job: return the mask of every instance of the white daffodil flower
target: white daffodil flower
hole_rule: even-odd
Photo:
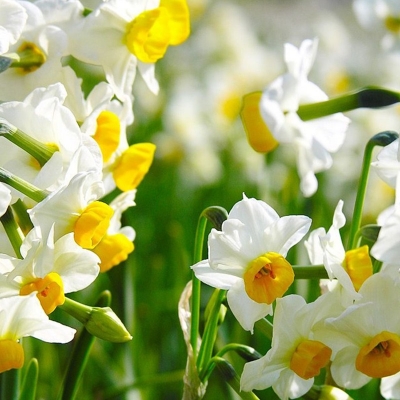
[[[66,343],[72,340],[76,331],[72,328],[63,325],[55,321],[51,321],[43,310],[35,294],[33,293],[28,296],[17,296],[0,299],[0,373],[15,368],[21,368],[24,363],[24,351],[19,339],[30,336],[34,337],[40,340],[52,343]]]
[[[227,296],[228,303],[234,315],[245,330],[252,331],[255,322],[268,314],[272,314],[272,304],[275,299],[282,296],[293,282],[294,276],[292,266],[285,258],[289,249],[300,241],[308,231],[311,223],[310,217],[302,216],[289,216],[281,217],[267,204],[262,201],[244,196],[243,200],[235,204],[228,216],[227,220],[223,222],[221,231],[212,230],[208,239],[208,259],[191,266],[197,278],[208,285],[228,291]]]
[[[37,88],[22,102],[14,101],[0,104],[0,117],[16,127],[35,140],[56,150],[49,160],[42,166],[30,155],[13,143],[2,137],[0,139],[0,166],[42,189],[53,190],[69,181],[77,172],[97,169],[101,175],[102,163],[100,149],[94,140],[81,132],[73,114],[63,104],[67,92],[62,84],[58,83],[45,88]]]
[[[65,2],[58,0],[53,2],[45,1],[28,2],[19,0],[18,4],[23,7],[28,18],[17,41],[10,46],[9,53],[31,53],[36,57],[40,56],[40,62],[26,67],[10,68],[0,74],[0,100],[5,101],[21,101],[34,89],[40,87],[46,87],[57,82],[62,82],[66,79],[65,74],[75,74],[69,66],[62,66],[62,57],[69,55],[69,34],[64,28],[73,24],[78,19],[82,18],[83,7],[78,0]]]
[[[394,0],[354,0],[353,7],[356,17],[361,25],[368,29],[375,29],[382,27],[386,28],[387,33],[382,40],[382,47],[386,49],[391,49],[395,47],[398,49],[400,41],[399,42],[400,37],[399,33],[400,29],[400,23],[399,19],[400,11],[400,5],[398,1]]]
[[[329,292],[308,305],[302,296],[296,295],[290,295],[277,299],[273,325],[274,329],[271,348],[263,358],[245,364],[241,379],[241,390],[250,391],[254,389],[263,390],[271,386],[281,400],[300,397],[309,391],[314,382],[314,377],[319,375],[321,369],[329,363],[332,352],[330,348],[322,342],[315,339],[313,329],[321,321],[328,316],[338,315],[344,310],[340,306],[337,297],[338,292]]]
[[[64,294],[81,290],[90,285],[97,278],[99,271],[99,259],[93,252],[81,248],[74,240],[73,233],[65,235],[54,242],[54,228],[50,230],[48,237],[44,237],[38,228],[33,228],[26,237],[21,247],[22,260],[2,255],[0,257],[0,297],[8,297],[20,295],[26,295],[36,291],[42,307],[48,315],[59,305],[63,303],[65,299]]]
[[[331,369],[333,379],[339,386],[349,389],[357,389],[368,383],[373,378],[381,378],[391,376],[400,371],[400,316],[398,312],[400,305],[399,288],[389,275],[377,273],[364,282],[359,292],[363,296],[349,307],[338,317],[326,319],[324,328],[316,331],[316,337],[328,345],[333,351],[333,358]]]
[[[27,14],[24,8],[17,2],[13,0],[2,0],[0,3],[0,55],[8,52],[11,44],[12,45],[17,42],[27,21]]]
[[[130,97],[137,67],[148,86],[154,93],[158,92],[159,87],[154,75],[155,62],[163,56],[169,45],[176,45],[182,43],[189,36],[189,17],[188,8],[185,0],[172,2],[168,0],[142,0],[133,2],[129,0],[112,0],[101,4],[85,18],[83,22],[75,32],[72,53],[75,57],[83,61],[100,65],[104,68],[107,80],[113,87],[117,97],[124,101],[126,97]]]
[[[318,264],[323,263],[330,280],[336,279],[346,292],[343,301],[350,303],[355,299],[360,297],[357,291],[368,277],[372,275],[372,263],[368,253],[368,247],[365,246],[345,252],[339,230],[344,226],[346,221],[345,216],[342,211],[344,201],[340,200],[337,205],[334,213],[332,225],[327,233],[324,228],[319,228],[311,232],[309,238],[304,242],[309,255],[310,260],[312,264]]]
[[[317,86],[308,80],[308,74],[313,64],[317,49],[317,40],[304,40],[298,48],[290,44],[285,44],[285,62],[289,71],[275,80],[263,91],[262,95],[250,95],[244,104],[244,112],[248,106],[248,118],[244,118],[249,140],[257,151],[266,152],[270,151],[280,143],[289,144],[295,149],[296,153],[298,172],[301,180],[300,187],[304,196],[309,197],[316,192],[318,185],[315,173],[329,169],[332,164],[331,153],[338,151],[344,141],[347,128],[350,120],[342,114],[338,113],[325,117],[306,121],[302,121],[297,112],[300,105],[314,103],[328,100],[328,96]],[[259,113],[263,120],[264,128],[260,130]]]
[[[82,172],[74,176],[68,184],[51,193],[42,201],[28,211],[34,226],[39,226],[45,238],[47,236],[54,225],[54,238],[56,240],[68,233],[73,232],[75,241],[82,247],[88,249],[93,249],[101,240],[107,232],[114,211],[108,204],[97,200],[104,195],[104,186],[97,171],[93,171]]]

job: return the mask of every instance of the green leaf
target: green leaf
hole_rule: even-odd
[[[13,61],[12,59],[7,57],[1,56],[0,57],[0,73],[6,71],[11,65]]]
[[[36,358],[32,358],[29,363],[27,370],[24,377],[20,394],[18,400],[34,400],[36,396],[36,392],[39,372],[39,367],[38,362]]]

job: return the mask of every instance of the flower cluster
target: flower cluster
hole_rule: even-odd
[[[155,63],[163,57],[168,47],[182,43],[189,35],[189,16],[186,1],[157,0],[149,1],[110,0],[89,11],[79,0],[33,1],[5,0],[0,2],[0,182],[0,213],[2,225],[0,247],[0,372],[23,366],[23,349],[18,339],[30,335],[45,341],[63,343],[72,340],[75,330],[50,320],[48,315],[68,300],[65,294],[82,290],[92,284],[100,272],[104,272],[124,261],[134,249],[135,230],[130,226],[122,226],[121,217],[123,212],[134,205],[136,190],[152,164],[155,148],[153,143],[128,143],[127,130],[134,120],[132,87],[137,69],[152,92],[159,91],[155,73]],[[83,91],[83,83],[71,66],[78,64],[82,68],[92,68],[99,81]],[[114,199],[109,203],[103,200],[107,194]]]
[[[208,258],[191,266],[196,279],[217,289],[220,305],[225,304],[221,290],[226,291],[227,305],[241,326],[252,334],[257,322],[271,327],[271,347],[263,357],[239,345],[230,347],[246,353],[244,359],[253,359],[245,364],[237,393],[272,388],[280,399],[298,398],[311,392],[310,398],[325,398],[321,390],[329,392],[328,384],[346,390],[359,389],[374,379],[380,379],[380,390],[383,398],[400,400],[400,323],[398,310],[400,306],[399,276],[400,266],[400,177],[399,134],[386,130],[372,137],[365,147],[364,160],[347,245],[342,239],[341,229],[345,226],[344,201],[338,200],[330,229],[319,227],[310,232],[304,244],[311,266],[291,265],[289,249],[305,238],[312,224],[311,218],[301,215],[280,216],[265,202],[244,196],[224,218],[223,222],[215,223],[215,217],[208,213],[203,214],[215,225],[208,237]],[[241,115],[250,145],[258,152],[270,152],[280,143],[290,144],[295,150],[301,190],[306,198],[317,191],[316,172],[330,168],[332,161],[330,153],[338,151],[343,143],[349,120],[341,112],[363,107],[375,108],[397,103],[400,98],[399,94],[378,88],[370,87],[331,100],[306,78],[315,57],[317,40],[306,40],[297,48],[289,44],[285,45],[285,61],[289,72],[273,81],[263,92],[250,93],[244,97]],[[361,217],[368,176],[371,167],[395,192],[395,203],[381,213],[376,224],[361,226]],[[320,278],[320,292],[316,299],[307,302],[303,296],[289,292],[295,279]],[[200,380],[204,383],[214,365],[223,362],[219,356],[225,352],[224,348],[207,362],[203,361],[206,344],[201,343],[197,361]],[[207,343],[212,336],[210,316],[204,331],[203,340]],[[372,149],[376,146],[384,147],[372,163]],[[315,385],[315,380],[325,376],[325,388]],[[219,308],[216,295],[211,301],[214,310]],[[332,391],[329,398],[348,398],[344,392],[337,397]]]

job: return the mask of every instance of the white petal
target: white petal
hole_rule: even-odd
[[[245,290],[243,280],[237,281],[228,292],[227,296],[227,300],[230,308],[235,317],[243,328],[244,329],[253,333],[253,328],[255,322],[269,314],[272,314],[273,310],[272,305],[262,303],[258,303],[249,298]]]
[[[224,273],[224,271],[218,271],[210,267],[210,266],[207,260],[204,260],[196,264],[191,267],[199,280],[213,287],[221,289],[228,290],[239,280],[241,279],[229,273]]]

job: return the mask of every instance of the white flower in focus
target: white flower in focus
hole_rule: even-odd
[[[338,113],[325,117],[306,121],[302,121],[297,112],[300,105],[319,102],[328,100],[328,96],[317,86],[308,80],[308,74],[313,64],[317,48],[317,40],[304,40],[299,49],[290,44],[285,44],[285,61],[288,69],[287,73],[279,77],[266,88],[260,97],[250,95],[248,105],[245,98],[244,112],[248,108],[248,118],[244,119],[249,141],[252,137],[256,141],[251,145],[258,151],[266,152],[270,151],[279,143],[288,144],[294,147],[296,154],[298,172],[301,180],[300,187],[304,196],[309,197],[316,192],[318,185],[315,173],[329,169],[332,164],[331,153],[338,151],[344,141],[347,128],[350,120],[342,114]],[[260,113],[265,125],[261,132],[258,117]],[[258,141],[267,145],[266,149],[261,145]]]
[[[74,43],[72,54],[82,61],[102,66],[105,72],[107,80],[113,87],[120,100],[124,101],[126,97],[131,97],[131,90],[137,67],[148,86],[154,93],[158,93],[158,83],[154,76],[154,70],[155,62],[163,56],[169,45],[176,45],[182,43],[187,37],[189,33],[189,17],[187,5],[185,0],[174,1],[168,0],[142,0],[133,2],[129,0],[113,0],[103,3],[85,18],[82,24],[75,30]]]
[[[94,140],[81,132],[77,123],[71,112],[63,105],[66,95],[65,89],[62,84],[58,83],[45,88],[37,88],[22,102],[14,101],[0,104],[0,116],[34,139],[56,150],[50,159],[42,166],[30,155],[11,142],[4,138],[0,138],[0,165],[11,172],[42,189],[53,190],[67,182],[80,171],[86,171],[90,169],[97,169],[101,175],[102,164],[100,150]]]
[[[313,329],[316,324],[328,316],[337,315],[343,310],[338,304],[335,293],[330,292],[320,297],[313,303],[307,304],[302,296],[294,295],[289,295],[277,300],[274,318],[274,327],[271,348],[266,355],[259,359],[245,364],[241,379],[241,390],[250,391],[254,389],[263,390],[271,386],[281,400],[300,397],[309,391],[314,382],[314,377],[319,375],[321,369],[329,363],[332,352],[324,343],[315,339]]]
[[[24,363],[24,351],[19,339],[30,336],[34,337],[40,340],[52,343],[66,343],[72,340],[76,331],[71,328],[50,320],[43,310],[34,293],[28,296],[17,296],[8,298],[0,299],[0,351],[1,355],[0,362],[0,373],[15,368],[21,368]]]
[[[25,25],[27,18],[27,14],[25,10],[17,1],[11,0],[2,0],[0,3],[0,55],[8,52],[10,46],[17,42]]]
[[[21,247],[21,260],[4,255],[0,256],[0,297],[8,297],[20,295],[25,295],[35,292],[47,314],[51,313],[57,306],[64,303],[64,294],[81,290],[90,285],[96,278],[99,272],[99,259],[93,252],[81,248],[74,240],[73,233],[69,233],[54,242],[54,228],[50,230],[48,237],[43,237],[40,229],[34,228],[27,235]]]
[[[311,232],[309,237],[305,244],[307,250],[312,264],[318,264],[323,263],[328,274],[329,280],[336,279],[344,289],[349,302],[361,296],[356,292],[368,277],[372,275],[372,263],[369,256],[367,246],[351,250],[346,252],[343,245],[339,230],[344,226],[346,220],[342,210],[344,201],[340,200],[335,210],[332,225],[327,233],[324,228],[319,228]]]
[[[252,331],[255,322],[268,314],[272,314],[272,304],[275,299],[282,296],[293,282],[294,276],[292,266],[285,258],[289,249],[300,241],[309,229],[312,220],[305,216],[291,216],[281,217],[268,205],[262,201],[245,197],[234,205],[228,216],[227,220],[223,222],[221,231],[212,230],[208,239],[208,259],[195,264],[192,268],[197,278],[208,285],[221,289],[228,290],[227,299],[230,309],[244,329]]]
[[[113,212],[112,208],[104,202],[98,201],[104,194],[104,186],[100,179],[98,172],[93,170],[86,172],[82,172],[74,176],[68,184],[51,193],[42,201],[28,211],[34,226],[39,226],[43,233],[43,237],[47,237],[54,224],[54,237],[56,241],[67,233],[74,232],[74,240],[83,248],[92,249],[98,244],[106,233],[108,229]]]
[[[349,389],[358,389],[367,383],[373,378],[381,378],[393,375],[400,371],[400,316],[398,312],[400,305],[399,288],[389,275],[377,273],[364,282],[359,292],[363,296],[339,316],[335,318],[328,318],[325,322],[325,327],[316,332],[317,338],[333,349],[333,358],[331,369],[333,379],[339,386]]]
[[[18,2],[24,9],[28,17],[26,24],[17,41],[11,45],[8,52],[20,54],[28,52],[41,57],[40,64],[23,67],[10,68],[0,74],[0,97],[2,101],[22,100],[37,87],[46,87],[57,82],[65,82],[67,74],[76,76],[69,66],[62,67],[62,57],[69,55],[69,35],[63,28],[72,24],[79,16],[82,6],[78,1],[42,1],[33,3],[25,1]]]

